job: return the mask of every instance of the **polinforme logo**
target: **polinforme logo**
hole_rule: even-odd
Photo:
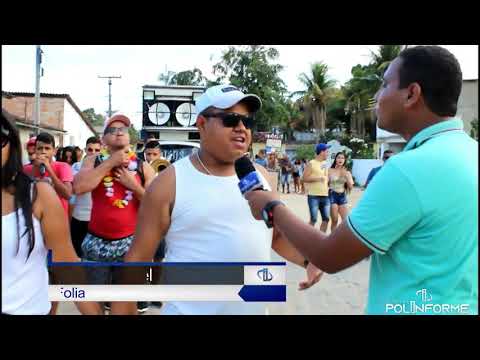
[[[265,282],[268,282],[272,280],[273,278],[273,276],[271,272],[269,272],[268,268],[264,268],[260,270],[257,273],[258,278]]]
[[[421,304],[419,304],[415,301],[410,301],[409,303],[397,304],[386,304],[386,313],[407,314],[418,314],[427,313],[440,314],[444,313],[461,314],[469,314],[469,304],[436,304],[430,303],[433,299],[432,295],[428,293],[427,289],[421,289],[416,292],[416,296],[421,298]]]

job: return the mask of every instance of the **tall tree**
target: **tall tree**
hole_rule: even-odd
[[[94,108],[89,108],[81,112],[85,115],[92,125],[93,126],[103,126],[105,120],[105,116],[104,116],[100,114],[96,114]]]
[[[356,65],[351,69],[352,77],[345,85],[342,89],[347,101],[345,108],[347,112],[351,115],[353,119],[360,122],[368,127],[374,127],[372,115],[369,113],[369,109],[372,109],[375,103],[374,97],[381,85],[383,74],[392,61],[397,57],[404,48],[404,45],[380,45],[376,52],[371,51],[370,55],[371,59],[369,65]],[[370,120],[365,123],[366,118]]]
[[[344,92],[340,89],[335,88],[332,94],[332,97],[327,106],[327,120],[326,127],[332,130],[336,129],[341,132],[342,131],[349,128],[350,120],[350,115],[345,110],[347,102]]]
[[[200,69],[195,68],[193,69],[180,72],[176,73],[174,72],[170,72],[171,76],[167,75],[161,74],[159,78],[160,79],[167,82],[167,85],[183,85],[198,86],[202,86],[206,85],[207,80],[203,75]]]
[[[223,53],[221,59],[213,68],[213,72],[217,77],[214,83],[229,83],[236,86],[242,91],[258,95],[262,101],[262,108],[256,116],[256,120],[255,130],[262,131],[270,131],[273,125],[277,125],[283,123],[288,114],[285,103],[284,95],[286,92],[286,87],[279,74],[283,67],[275,62],[279,58],[279,53],[277,49],[258,45],[249,45],[251,46],[231,47]]]
[[[402,50],[406,45],[380,45],[378,51],[376,52],[371,51],[371,63],[377,70],[377,75],[381,76],[386,69],[393,60],[399,55]]]
[[[327,117],[326,108],[328,103],[332,97],[334,92],[335,80],[330,78],[328,74],[328,65],[322,62],[317,62],[311,65],[311,70],[309,74],[303,73],[299,76],[299,80],[304,84],[306,90],[297,91],[292,94],[292,96],[300,95],[305,106],[311,109],[313,123],[316,130],[317,141],[325,132]]]

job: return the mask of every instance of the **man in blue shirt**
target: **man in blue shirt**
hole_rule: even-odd
[[[383,160],[384,164],[381,166],[373,168],[370,172],[368,176],[365,184],[365,188],[366,188],[373,178],[383,166],[388,159],[392,156],[393,156],[393,151],[391,150],[385,150],[383,154]]]
[[[265,156],[265,150],[261,149],[256,157],[255,162],[256,163],[266,168],[267,168],[267,162]]]
[[[344,223],[328,236],[307,225],[280,203],[278,196],[260,191],[253,191],[246,196],[254,216],[259,220],[264,209],[273,215],[273,223],[309,261],[325,272],[334,273],[347,268],[372,255],[370,274],[367,314],[478,314],[478,142],[469,137],[463,130],[463,122],[455,118],[462,82],[462,74],[457,59],[445,49],[437,46],[416,46],[403,51],[390,65],[384,75],[383,83],[376,96],[376,111],[379,127],[402,136],[407,142],[403,151],[390,159],[371,181],[362,198]]]

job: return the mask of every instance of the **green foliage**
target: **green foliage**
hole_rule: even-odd
[[[221,60],[213,66],[213,71],[217,78],[214,83],[230,83],[238,87],[244,92],[258,95],[262,101],[262,108],[256,115],[256,126],[255,130],[262,131],[269,131],[273,125],[285,123],[289,119],[289,114],[284,96],[286,89],[285,85],[279,74],[283,67],[276,63],[279,54],[277,49],[258,45],[249,45],[251,46],[231,47],[223,53]]]
[[[312,160],[315,156],[315,151],[314,149],[315,145],[300,145],[296,150],[296,158],[299,159],[303,159]]]
[[[378,52],[371,52],[371,62],[367,65],[356,65],[351,69],[352,77],[345,85],[342,89],[347,100],[346,108],[348,112],[353,113],[357,112],[369,107],[371,101],[380,87],[382,82],[382,77],[389,64],[398,56],[402,49],[402,45],[380,45]]]
[[[345,108],[347,104],[347,100],[343,92],[339,89],[335,89],[329,102],[326,109],[327,115],[327,120],[326,127],[331,130],[336,129],[339,131],[350,128],[349,127],[351,115],[345,112]]]
[[[176,73],[172,72],[167,73],[166,75],[162,74],[159,76],[159,80],[163,81],[167,81],[167,85],[178,85],[201,86],[206,86],[207,79],[203,75],[200,69],[195,68],[192,70],[188,70]]]
[[[325,135],[324,134],[327,121],[327,115],[326,108],[330,101],[335,97],[336,93],[335,87],[336,81],[330,78],[328,74],[329,69],[328,65],[322,62],[317,62],[312,65],[309,74],[303,73],[299,76],[299,80],[303,83],[306,89],[294,92],[291,96],[295,96],[300,95],[302,104],[305,108],[309,109],[310,116],[305,118],[309,122],[307,127],[316,129],[317,136]]]
[[[96,114],[94,109],[92,108],[88,108],[90,109],[83,110],[82,112],[87,118],[92,125],[93,126],[103,126],[105,119],[105,117],[104,116],[100,114]]]
[[[341,144],[349,147],[352,151],[350,155],[351,159],[375,159],[375,152],[373,147],[373,143],[368,143],[363,139],[346,135],[341,139]]]
[[[130,144],[135,145],[138,141],[140,137],[139,132],[132,126],[130,127],[129,127],[128,131],[130,138]]]
[[[478,141],[478,136],[479,132],[478,127],[478,119],[475,119],[471,121],[471,127],[470,136],[476,140]]]

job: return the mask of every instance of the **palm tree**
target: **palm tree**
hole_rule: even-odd
[[[305,90],[293,92],[291,96],[302,95],[302,101],[305,107],[307,107],[311,110],[314,128],[316,129],[317,142],[319,140],[320,136],[325,134],[326,118],[326,107],[333,94],[336,81],[332,79],[328,76],[328,65],[322,62],[318,62],[311,65],[311,74],[302,73],[299,77],[299,79],[306,88]]]
[[[389,65],[400,53],[407,45],[380,45],[379,49],[377,53],[371,51],[371,60],[372,60],[371,64],[375,66],[379,73],[381,73],[377,75],[382,75],[384,71]]]

